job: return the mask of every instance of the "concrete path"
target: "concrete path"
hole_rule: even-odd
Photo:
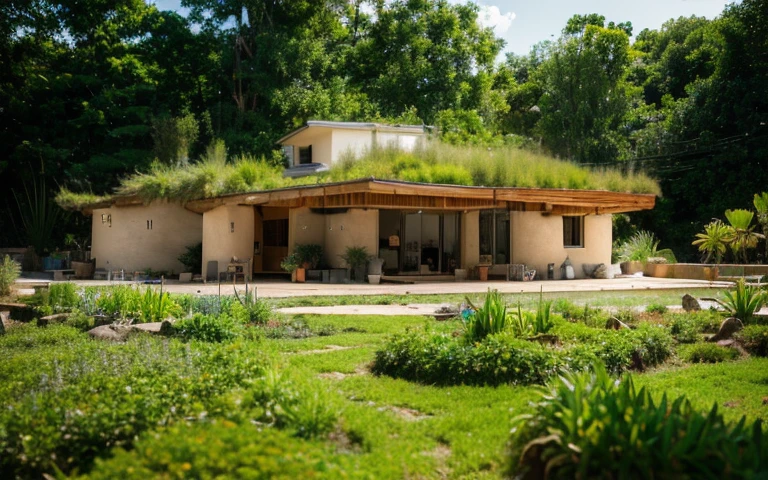
[[[360,284],[348,284],[294,283],[279,280],[259,281],[250,284],[249,288],[256,288],[258,296],[272,298],[313,296],[372,295],[405,295],[482,293],[490,289],[496,289],[503,293],[536,293],[541,289],[545,292],[610,291],[631,290],[714,288],[723,288],[733,285],[729,282],[713,282],[694,280],[628,276],[611,279],[584,279],[565,281],[508,282],[504,281],[427,282],[412,284],[382,284],[378,285]],[[174,281],[168,281],[164,288],[167,292],[210,295],[218,293],[221,287],[221,294],[232,294],[232,284],[219,284],[181,283]],[[85,286],[96,285],[129,284],[132,282],[114,282],[87,280],[79,280],[74,283]],[[244,284],[238,283],[238,292],[244,291]],[[25,281],[18,280],[18,286],[23,290]]]
[[[456,306],[448,303],[441,304],[420,304],[398,305],[349,305],[327,306],[301,307],[289,307],[276,309],[279,312],[293,315],[300,314],[337,315],[372,315],[395,316],[431,316],[436,310],[442,306]]]

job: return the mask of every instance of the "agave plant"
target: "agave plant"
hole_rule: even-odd
[[[727,310],[730,316],[736,317],[746,324],[751,321],[755,313],[761,309],[768,299],[768,295],[758,287],[749,285],[741,278],[736,284],[735,290],[723,292],[723,300],[717,300],[719,304]]]
[[[730,224],[729,229],[725,239],[730,246],[735,258],[741,257],[744,263],[748,263],[748,250],[756,247],[759,240],[765,237],[762,234],[754,232],[754,226],[751,224],[754,217],[754,212],[743,209],[737,209],[733,210],[726,210],[725,215]]]
[[[716,219],[704,226],[704,233],[700,233],[696,234],[697,240],[693,241],[692,244],[698,246],[699,251],[707,254],[703,262],[708,264],[714,255],[716,265],[720,264],[727,247],[726,237],[728,239],[729,227],[720,220]]]
[[[467,318],[462,320],[464,327],[466,337],[471,341],[479,341],[492,334],[500,333],[508,326],[507,307],[500,293],[496,290],[489,290],[484,301],[483,306],[479,308],[475,307],[467,297],[466,301],[475,312]]]

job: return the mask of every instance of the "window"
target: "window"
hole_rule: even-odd
[[[265,247],[288,247],[288,219],[280,219],[278,220],[265,220],[263,223],[263,242]]]
[[[299,164],[308,164],[312,163],[312,147],[311,145],[307,147],[299,147]]]
[[[584,221],[584,217],[580,216],[563,216],[563,239],[564,247],[579,248],[583,248],[584,244],[583,239]]]
[[[506,264],[510,263],[510,227],[509,212],[505,210],[484,210],[480,212],[479,228],[480,232],[480,253],[481,257],[490,258],[492,264]]]

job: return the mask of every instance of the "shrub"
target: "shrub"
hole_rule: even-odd
[[[680,357],[685,361],[691,363],[717,363],[735,359],[738,355],[738,351],[734,349],[720,346],[713,343],[697,343],[685,347],[680,350]]]
[[[63,283],[52,283],[49,287],[48,292],[48,304],[51,308],[53,312],[68,311],[79,306],[81,302],[81,300],[77,292],[77,288],[75,284],[70,282],[65,282]]]
[[[231,343],[224,346],[193,342],[188,344],[145,336],[131,338],[124,344],[109,344],[93,341],[71,327],[53,325],[45,329],[26,326],[12,329],[0,341],[4,359],[0,364],[0,402],[5,406],[0,412],[0,477],[40,478],[42,473],[59,469],[66,473],[76,469],[87,471],[94,457],[103,455],[114,446],[130,447],[137,436],[148,430],[177,419],[200,416],[205,411],[209,416],[222,415],[214,408],[222,395],[237,388],[245,388],[262,373],[265,362],[261,347],[256,344]]]
[[[227,312],[242,323],[248,323],[261,325],[265,324],[275,316],[272,306],[265,300],[258,299],[256,300],[246,300],[245,305],[237,301],[233,302]]]
[[[171,298],[169,294],[147,287],[146,291],[140,298],[138,309],[138,318],[142,323],[153,322],[158,322],[166,319],[171,316],[179,316],[181,312],[180,308]]]
[[[10,256],[5,255],[0,263],[0,296],[6,296],[11,294],[11,288],[20,275],[21,268],[19,264],[12,260]]]
[[[150,478],[270,478],[290,479],[309,478],[343,478],[359,472],[359,468],[351,463],[349,455],[336,454],[332,448],[296,439],[278,430],[246,424],[240,425],[227,421],[215,421],[195,424],[178,424],[162,430],[158,434],[141,437],[134,450],[116,449],[109,460],[98,460],[88,478],[110,480],[115,478],[139,480]]]
[[[768,325],[746,325],[737,335],[742,340],[747,351],[753,355],[764,357],[768,356]]]
[[[186,339],[193,339],[208,342],[222,342],[234,340],[243,333],[244,326],[231,316],[224,314],[218,316],[201,314],[197,313],[190,317],[178,321],[173,324],[173,328],[176,334]]]
[[[297,262],[300,267],[307,263],[309,269],[316,269],[321,262],[323,255],[323,249],[322,245],[316,244],[297,244],[294,249],[294,252],[297,258]]]
[[[672,319],[670,327],[670,332],[677,341],[681,343],[694,343],[699,340],[700,326],[695,317],[687,314],[677,314]]]
[[[469,299],[466,300],[474,311],[466,319],[462,317],[463,324],[466,338],[470,341],[480,341],[489,335],[502,332],[508,326],[507,309],[506,304],[498,291],[489,289],[482,306],[478,308],[473,305]]]
[[[650,303],[646,308],[646,312],[654,314],[652,313],[662,314],[666,313],[668,309],[665,305],[657,303]]]
[[[97,293],[96,304],[97,308],[106,315],[114,317],[129,318],[135,318],[138,314],[141,301],[141,295],[138,289],[128,285],[119,285],[102,289]]]
[[[510,333],[490,335],[473,345],[467,343],[447,332],[434,331],[429,328],[408,329],[403,333],[392,336],[381,350],[377,351],[372,369],[374,373],[431,384],[450,385],[454,384],[495,385],[504,383],[523,384],[541,383],[557,371],[561,364],[558,353],[537,343],[515,338]]]
[[[684,396],[669,401],[665,394],[657,404],[645,388],[636,391],[630,376],[619,383],[609,376],[604,367],[596,365],[594,373],[566,374],[540,390],[540,397],[533,414],[515,418],[510,444],[508,469],[510,476],[540,478],[752,478],[765,474],[768,467],[768,446],[760,421],[748,425],[744,418],[737,424],[727,424],[715,405],[709,413],[696,412]]]
[[[195,274],[202,274],[202,269],[203,247],[202,243],[198,243],[198,244],[186,247],[186,251],[177,258],[178,261],[185,266],[186,271]]]

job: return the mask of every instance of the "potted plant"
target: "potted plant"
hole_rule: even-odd
[[[282,269],[290,273],[293,282],[297,282],[302,283],[305,281],[305,270],[302,268],[300,268],[299,260],[298,256],[294,253],[287,255],[281,262],[280,265]]]
[[[360,282],[364,281],[365,271],[366,265],[371,257],[367,251],[367,248],[363,246],[348,246],[345,253],[340,257],[347,263],[348,267],[352,270],[355,282]]]
[[[72,259],[70,265],[74,272],[76,278],[81,279],[92,279],[95,269],[95,259],[89,259],[87,250],[89,241],[89,237],[83,237],[79,238],[72,234],[65,235],[65,243],[67,246],[74,247],[74,251],[70,253]]]
[[[316,269],[322,260],[323,252],[323,247],[318,244],[297,244],[294,249],[294,254],[297,255],[298,260],[301,267],[307,269]]]
[[[202,268],[202,243],[198,243],[198,244],[186,247],[186,252],[177,257],[178,261],[185,266],[185,271],[179,274],[179,282],[189,282],[195,274],[201,274]]]
[[[368,280],[370,284],[379,284],[381,279],[382,271],[383,269],[384,259],[380,258],[371,258],[368,265]]]

